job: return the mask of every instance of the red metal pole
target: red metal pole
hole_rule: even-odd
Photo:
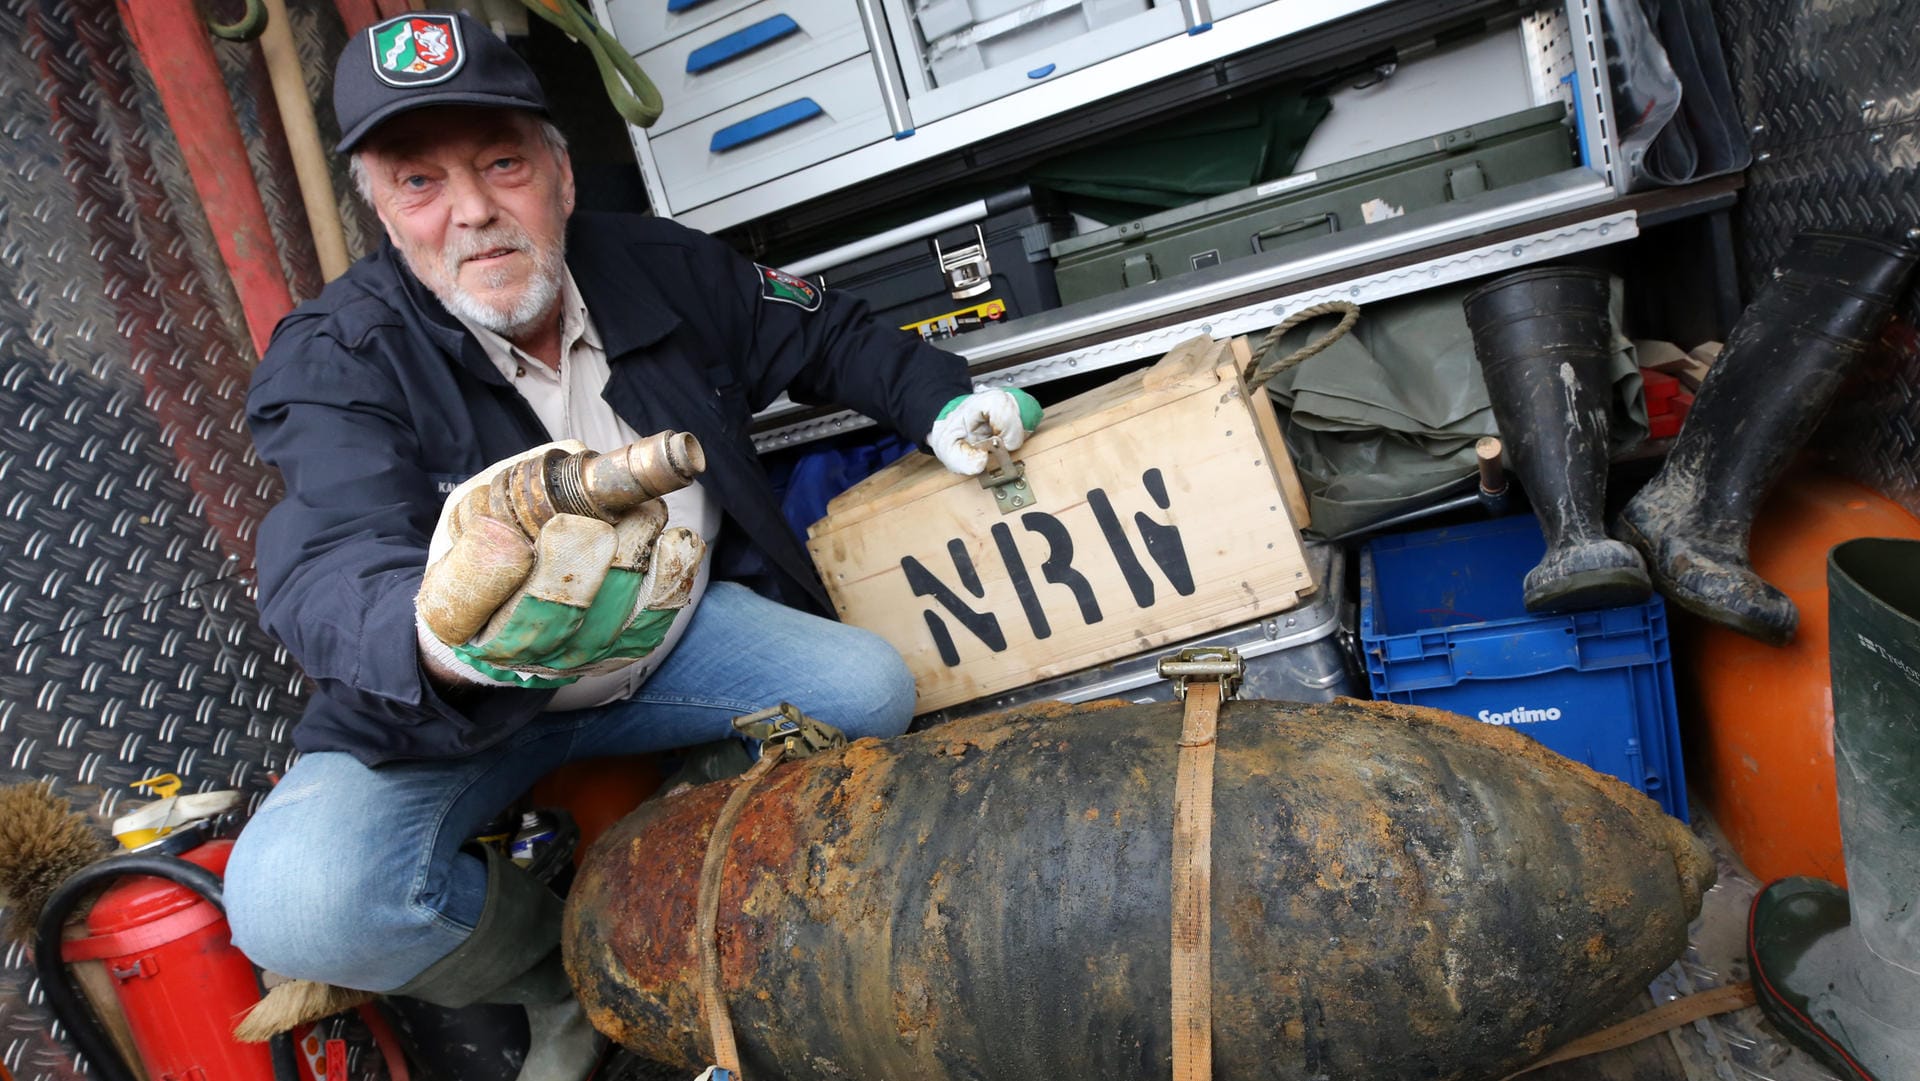
[[[382,18],[382,12],[376,0],[334,0],[336,8],[350,38]]]
[[[118,9],[132,41],[148,67],[242,305],[256,352],[264,352],[274,325],[293,305],[275,242],[241,134],[205,26],[193,0],[118,0]]]

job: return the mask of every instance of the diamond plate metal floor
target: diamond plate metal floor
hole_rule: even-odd
[[[302,695],[302,676],[257,628],[250,593],[253,530],[278,490],[276,478],[255,460],[241,410],[252,359],[209,282],[226,280],[196,264],[196,253],[215,250],[203,222],[184,215],[178,154],[125,47],[111,0],[0,0],[0,349],[0,637],[11,649],[0,676],[0,781],[47,778],[75,803],[108,817],[127,796],[126,784],[156,772],[178,772],[191,790],[237,787],[257,797],[288,756],[287,736]],[[24,949],[0,954],[0,1062],[20,1081],[81,1076],[32,979]]]
[[[1920,238],[1920,34],[1920,0],[1863,0],[1838,4],[1815,0],[1716,0],[1715,7],[1738,102],[1752,134],[1755,157],[1740,210],[1740,235],[1749,297],[1798,231],[1816,228]],[[1816,447],[1829,461],[1920,515],[1920,320],[1920,289],[1910,293],[1870,370],[1851,382],[1818,437]]]
[[[276,479],[254,459],[240,416],[251,358],[233,298],[150,89],[121,36],[111,0],[0,0],[0,554],[0,639],[11,647],[0,674],[0,783],[40,777],[103,817],[120,805],[128,783],[156,770],[181,773],[191,790],[239,786],[257,799],[289,755],[287,736],[303,693],[302,676],[257,628],[250,582],[252,531],[278,492]],[[1887,29],[1920,27],[1920,0],[1867,0],[1839,5],[1809,0],[1720,0],[1723,37],[1758,155],[1742,212],[1747,280],[1756,281],[1801,227],[1896,231],[1920,225],[1920,38]],[[1821,440],[1827,454],[1920,514],[1920,300],[1909,300],[1874,370],[1842,401]],[[20,1081],[65,1081],[86,1076],[50,1019],[21,947],[0,951],[0,1065]],[[1811,1081],[1823,1077],[1736,1014],[1674,1044],[1692,1079]],[[242,109],[286,265],[299,296],[317,288],[272,115]],[[1701,985],[1735,974],[1727,934],[1753,883],[1730,874],[1714,892],[1691,959],[1671,979]],[[326,0],[296,0],[292,19],[312,90],[320,92],[343,36]],[[222,64],[244,103],[265,101],[250,50],[221,46]],[[378,236],[336,171],[350,247],[361,251]]]

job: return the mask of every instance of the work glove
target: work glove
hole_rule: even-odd
[[[704,542],[688,529],[663,529],[668,512],[661,500],[651,500],[613,524],[580,515],[556,514],[530,542],[519,527],[484,513],[491,477],[517,462],[558,448],[572,453],[585,449],[576,441],[543,446],[495,464],[458,487],[445,503],[429,548],[429,562],[416,603],[417,639],[435,668],[475,684],[537,688],[563,687],[584,676],[615,670],[646,656],[663,641],[679,609],[686,607],[704,555]]]
[[[926,440],[939,460],[952,472],[963,475],[977,475],[985,470],[990,459],[988,443],[996,437],[1009,452],[1021,446],[1026,436],[1037,428],[1043,415],[1042,407],[1031,395],[1020,389],[983,388],[952,400],[940,411]]]

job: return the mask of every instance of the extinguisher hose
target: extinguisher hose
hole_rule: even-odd
[[[102,1081],[138,1081],[138,1077],[103,1031],[89,1004],[76,988],[62,956],[63,928],[70,913],[101,883],[129,875],[156,876],[191,890],[225,913],[221,879],[207,869],[174,856],[135,853],[110,857],[79,870],[55,889],[46,902],[36,925],[34,957],[36,971],[51,1009],[69,1031],[76,1046],[93,1065]],[[282,1033],[270,1042],[275,1081],[302,1081],[290,1035]]]

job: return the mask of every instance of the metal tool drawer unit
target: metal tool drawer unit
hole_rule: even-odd
[[[851,3],[796,4],[788,0],[761,0],[639,54],[638,60],[661,91],[664,111],[652,131],[657,136],[843,61],[866,55],[868,45],[855,8]]]
[[[924,124],[1016,92],[1038,81],[1055,78],[1188,31],[1187,13],[1173,0],[1034,0],[1024,3],[1007,0],[881,0],[915,124]]]
[[[877,127],[863,120],[856,128],[818,102],[819,112],[797,104],[759,122],[795,135],[777,154],[763,144],[753,169],[736,169],[731,161],[750,143],[732,143],[691,158],[684,146],[660,147],[683,129],[630,130],[654,211],[709,232],[735,226],[929,162],[980,147],[1043,122],[1067,122],[1093,104],[1267,49],[1291,37],[1360,19],[1374,33],[1393,22],[1391,7],[1415,0],[1271,0],[1217,16],[1207,0],[1032,0],[1038,6],[1061,5],[1055,18],[1080,21],[1086,32],[1054,48],[1011,45],[1012,56],[983,53],[983,70],[941,85],[923,70],[921,49],[902,50],[900,34],[918,34],[929,5],[899,11],[881,6],[913,0],[785,0],[761,20],[783,13],[801,27],[838,18],[826,10],[856,10],[867,42],[863,56],[872,80],[866,107],[885,119]],[[1585,159],[1612,182],[1610,125],[1604,123],[1606,77],[1596,0],[1563,0],[1546,6],[1566,43],[1542,42],[1541,47],[1564,59],[1554,78],[1568,78],[1589,153]],[[596,13],[637,56],[749,7],[728,0],[593,0]],[[796,94],[776,100],[765,90],[752,98],[759,110],[729,105],[727,128],[808,95]],[[1009,12],[957,32],[994,29],[993,40],[1019,41],[1026,25],[986,26]],[[816,143],[805,136],[830,119],[843,135]],[[968,19],[994,10],[965,0],[942,1],[967,4]],[[1102,6],[1145,3],[1145,12]],[[655,73],[667,86],[678,74]],[[769,39],[760,48],[780,49],[780,41]]]
[[[869,60],[860,55],[654,137],[648,142],[662,182],[672,197],[704,202],[773,181],[801,163],[821,161],[889,135],[888,121],[875,90],[875,78]]]

